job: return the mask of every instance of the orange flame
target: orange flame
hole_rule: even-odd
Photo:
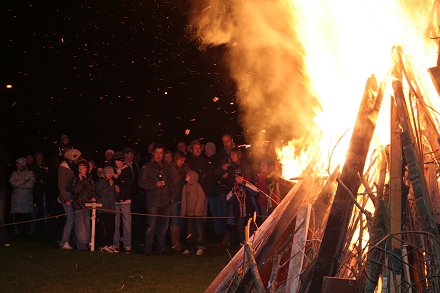
[[[289,4],[290,9],[294,10],[297,24],[295,30],[304,49],[305,70],[310,81],[311,92],[319,98],[322,110],[313,120],[320,132],[322,139],[317,141],[322,163],[330,157],[328,150],[334,148],[330,169],[344,161],[366,80],[373,73],[379,80],[388,79],[392,64],[391,51],[394,45],[401,46],[411,62],[426,88],[428,95],[437,96],[429,76],[427,69],[435,65],[437,56],[437,43],[426,37],[428,30],[433,27],[432,13],[424,8],[432,8],[433,1],[415,1],[403,7],[402,1],[383,1],[379,0],[367,1],[329,1],[325,0],[307,1],[291,0]],[[288,178],[299,176],[306,166],[301,154],[295,154],[298,139],[291,141],[288,145],[278,150],[278,155],[283,165],[283,177]],[[387,88],[382,106],[372,144],[389,144],[390,88]],[[336,146],[336,143],[346,130],[347,132]],[[317,134],[307,134],[308,138]]]

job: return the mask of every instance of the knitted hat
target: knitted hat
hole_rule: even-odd
[[[113,155],[114,153],[115,152],[111,149],[107,149],[105,152],[105,154],[110,153]]]
[[[210,153],[215,153],[216,151],[216,145],[212,142],[207,142],[205,146],[205,151],[212,152]]]
[[[73,161],[77,159],[81,156],[81,152],[79,150],[75,149],[67,149],[64,154],[64,158],[68,160]]]
[[[22,157],[21,157],[16,160],[16,164],[22,166],[26,166],[26,158]]]
[[[124,162],[125,160],[125,154],[123,152],[119,151],[118,151],[114,153],[113,158],[114,161],[118,160]]]

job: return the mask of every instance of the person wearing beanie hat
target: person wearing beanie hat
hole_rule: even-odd
[[[71,149],[73,149],[73,147],[70,143],[70,139],[68,135],[63,133],[60,138],[60,142],[58,148],[58,157],[62,159],[66,150]]]
[[[97,202],[102,204],[102,210],[97,212],[98,222],[99,224],[97,228],[97,246],[101,251],[105,251],[111,253],[117,253],[118,251],[113,245],[115,226],[115,206],[117,197],[120,190],[115,183],[115,173],[114,168],[110,166],[106,166],[103,170],[104,176],[97,181],[96,186],[96,194]]]
[[[120,236],[120,231],[121,219],[122,217],[123,235],[123,243],[125,252],[129,254],[132,250],[131,238],[132,236],[132,217],[131,212],[132,194],[132,190],[134,179],[133,173],[129,166],[125,162],[125,156],[123,152],[117,151],[114,155],[113,160],[116,168],[115,181],[116,189],[118,192],[118,197],[116,202],[115,229],[114,237],[113,241],[114,249],[119,249],[121,237]]]
[[[58,185],[59,193],[58,202],[62,205],[67,218],[64,226],[62,235],[61,239],[59,243],[61,249],[69,250],[73,249],[69,243],[74,226],[75,219],[75,215],[73,211],[72,202],[72,191],[73,183],[75,176],[75,171],[73,171],[77,169],[77,163],[80,158],[81,154],[79,150],[71,148],[67,150],[64,154],[65,159],[58,168]]]
[[[13,189],[11,196],[11,211],[10,211],[13,215],[13,221],[15,222],[26,221],[31,219],[31,215],[33,211],[33,187],[35,182],[35,178],[34,173],[26,168],[26,158],[18,158],[16,161],[16,170],[11,175],[9,181]],[[28,235],[30,226],[29,224],[21,224],[14,228],[19,234],[24,236]]]
[[[207,158],[211,157],[216,154],[216,145],[212,142],[207,142],[204,149],[205,150],[205,154]]]
[[[105,167],[106,166],[111,166],[113,161],[114,154],[115,152],[111,149],[107,149],[104,154],[105,159],[104,160],[103,166]]]
[[[16,165],[18,168],[18,166],[22,167],[26,167],[26,159],[25,157],[21,157],[17,159],[16,161]]]

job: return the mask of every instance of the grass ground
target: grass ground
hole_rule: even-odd
[[[103,252],[63,251],[49,244],[28,240],[14,240],[11,247],[0,247],[0,292],[51,292],[74,293],[81,292],[203,292],[218,273],[226,264],[229,259],[228,252],[210,246],[203,256],[184,256],[177,254],[158,256],[145,256],[139,253],[133,253],[129,255],[124,253],[110,254]]]

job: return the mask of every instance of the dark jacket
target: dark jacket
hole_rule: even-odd
[[[85,203],[86,203],[90,202],[93,197],[96,197],[95,190],[95,184],[91,176],[89,176],[82,180],[80,180],[78,176],[74,178],[72,188],[72,194],[73,208],[77,210],[78,209],[85,209]]]
[[[215,182],[214,175],[214,167],[210,163],[206,157],[202,155],[197,157],[193,156],[190,156],[187,161],[190,169],[198,173],[199,177],[198,183],[202,186],[204,193],[208,196],[212,194],[213,188]]]
[[[119,186],[120,190],[120,192],[118,196],[117,201],[122,201],[131,200],[132,198],[132,188],[134,181],[133,177],[134,179],[133,173],[131,169],[128,165],[125,164],[121,169],[116,169],[117,174],[118,172],[118,177],[115,181],[115,185]]]
[[[147,208],[156,207],[165,207],[171,203],[173,195],[172,190],[173,183],[170,172],[170,167],[168,163],[162,162],[161,164],[154,162],[149,162],[144,164],[140,171],[139,180],[138,184],[140,188],[146,192],[146,196]],[[157,187],[157,183],[159,180],[159,175],[160,173],[166,185],[163,187]]]
[[[108,211],[102,211],[106,213],[107,213],[111,212],[109,210],[114,211],[115,211],[115,203],[118,195],[116,191],[115,190],[115,186],[110,186],[109,181],[104,178],[100,178],[96,184],[95,190],[96,192],[96,198],[98,203],[102,203],[103,204],[102,209],[104,209]]]
[[[189,168],[186,164],[184,165],[180,168],[174,163],[173,162],[170,166],[170,173],[172,181],[172,193],[171,200],[174,204],[174,202],[178,202],[182,200],[182,189],[185,184],[185,177],[189,170]]]
[[[73,181],[75,177],[75,173],[69,164],[65,161],[63,161],[58,168],[58,182],[59,194],[61,201],[61,202],[66,203],[65,202],[69,201],[69,199],[67,193],[73,192],[72,191],[72,189]]]

